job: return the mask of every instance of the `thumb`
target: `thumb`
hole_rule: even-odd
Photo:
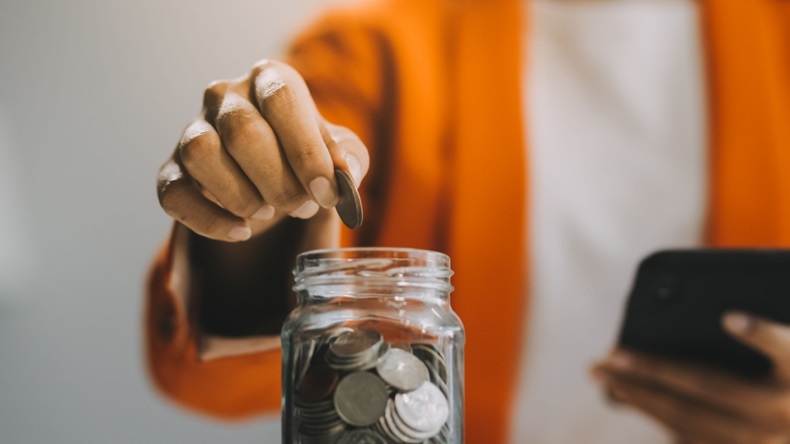
[[[369,168],[369,157],[368,150],[356,134],[347,128],[325,122],[321,126],[321,132],[323,140],[327,147],[335,167],[341,168],[350,174],[357,188],[359,187],[362,180],[367,173]]]
[[[742,312],[730,312],[723,315],[722,322],[724,329],[740,341],[763,353],[774,363],[776,376],[786,382],[790,382],[790,327]]]

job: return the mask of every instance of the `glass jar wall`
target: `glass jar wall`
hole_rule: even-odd
[[[299,255],[294,272],[297,306],[286,320],[282,331],[283,353],[283,443],[463,443],[463,359],[464,331],[460,321],[450,307],[450,260],[446,255],[430,251],[406,249],[357,248],[313,251]]]

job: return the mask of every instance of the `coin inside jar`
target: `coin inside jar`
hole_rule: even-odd
[[[431,343],[389,342],[376,328],[344,327],[335,328],[320,336],[299,355],[298,365],[306,367],[295,373],[299,376],[293,389],[295,412],[294,424],[301,444],[323,443],[418,444],[447,444],[453,441],[449,413],[451,394],[445,380],[440,374],[447,374],[446,360],[440,348]]]
[[[403,350],[395,348],[391,348],[376,365],[376,369],[380,377],[388,384],[402,391],[409,391],[417,388],[429,379],[429,375],[428,370],[424,363],[412,354]]]
[[[334,394],[334,406],[340,418],[348,424],[359,427],[363,427],[375,423],[384,412],[389,396],[386,385],[378,376],[366,371],[360,371],[348,375],[339,382]]]
[[[318,360],[307,371],[301,379],[298,393],[301,400],[306,403],[316,403],[327,398],[332,394],[339,379],[338,373],[331,368],[326,362]]]
[[[383,338],[378,332],[370,330],[356,330],[339,334],[329,347],[329,352],[326,356],[327,363],[334,369],[344,371],[351,371],[372,368],[376,363],[384,351],[390,347],[388,345],[384,348]]]
[[[352,330],[354,331],[345,332],[339,335],[332,343],[329,347],[330,351],[335,355],[341,357],[349,357],[356,356],[376,346],[382,342],[382,337],[378,332],[370,330]]]
[[[397,416],[407,428],[417,432],[415,438],[424,436],[428,437],[438,434],[449,417],[449,405],[446,398],[439,388],[430,382],[425,381],[420,387],[413,391],[396,395],[394,401],[395,412]]]

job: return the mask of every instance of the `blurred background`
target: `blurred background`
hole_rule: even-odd
[[[290,36],[323,9],[330,0],[250,0],[208,1],[4,0],[0,5],[0,443],[280,443],[278,417],[229,426],[185,413],[161,398],[149,384],[142,357],[141,313],[143,285],[149,261],[169,230],[169,219],[159,209],[155,194],[155,174],[185,126],[199,111],[203,88],[213,79],[234,77],[248,70],[258,58],[279,56]]]

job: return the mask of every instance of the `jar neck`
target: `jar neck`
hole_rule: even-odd
[[[301,302],[320,302],[328,299],[345,298],[357,299],[368,298],[391,298],[399,300],[415,299],[430,303],[447,303],[453,288],[450,284],[451,271],[449,257],[438,252],[410,249],[368,248],[351,248],[312,251],[298,255],[295,270],[295,289]]]

